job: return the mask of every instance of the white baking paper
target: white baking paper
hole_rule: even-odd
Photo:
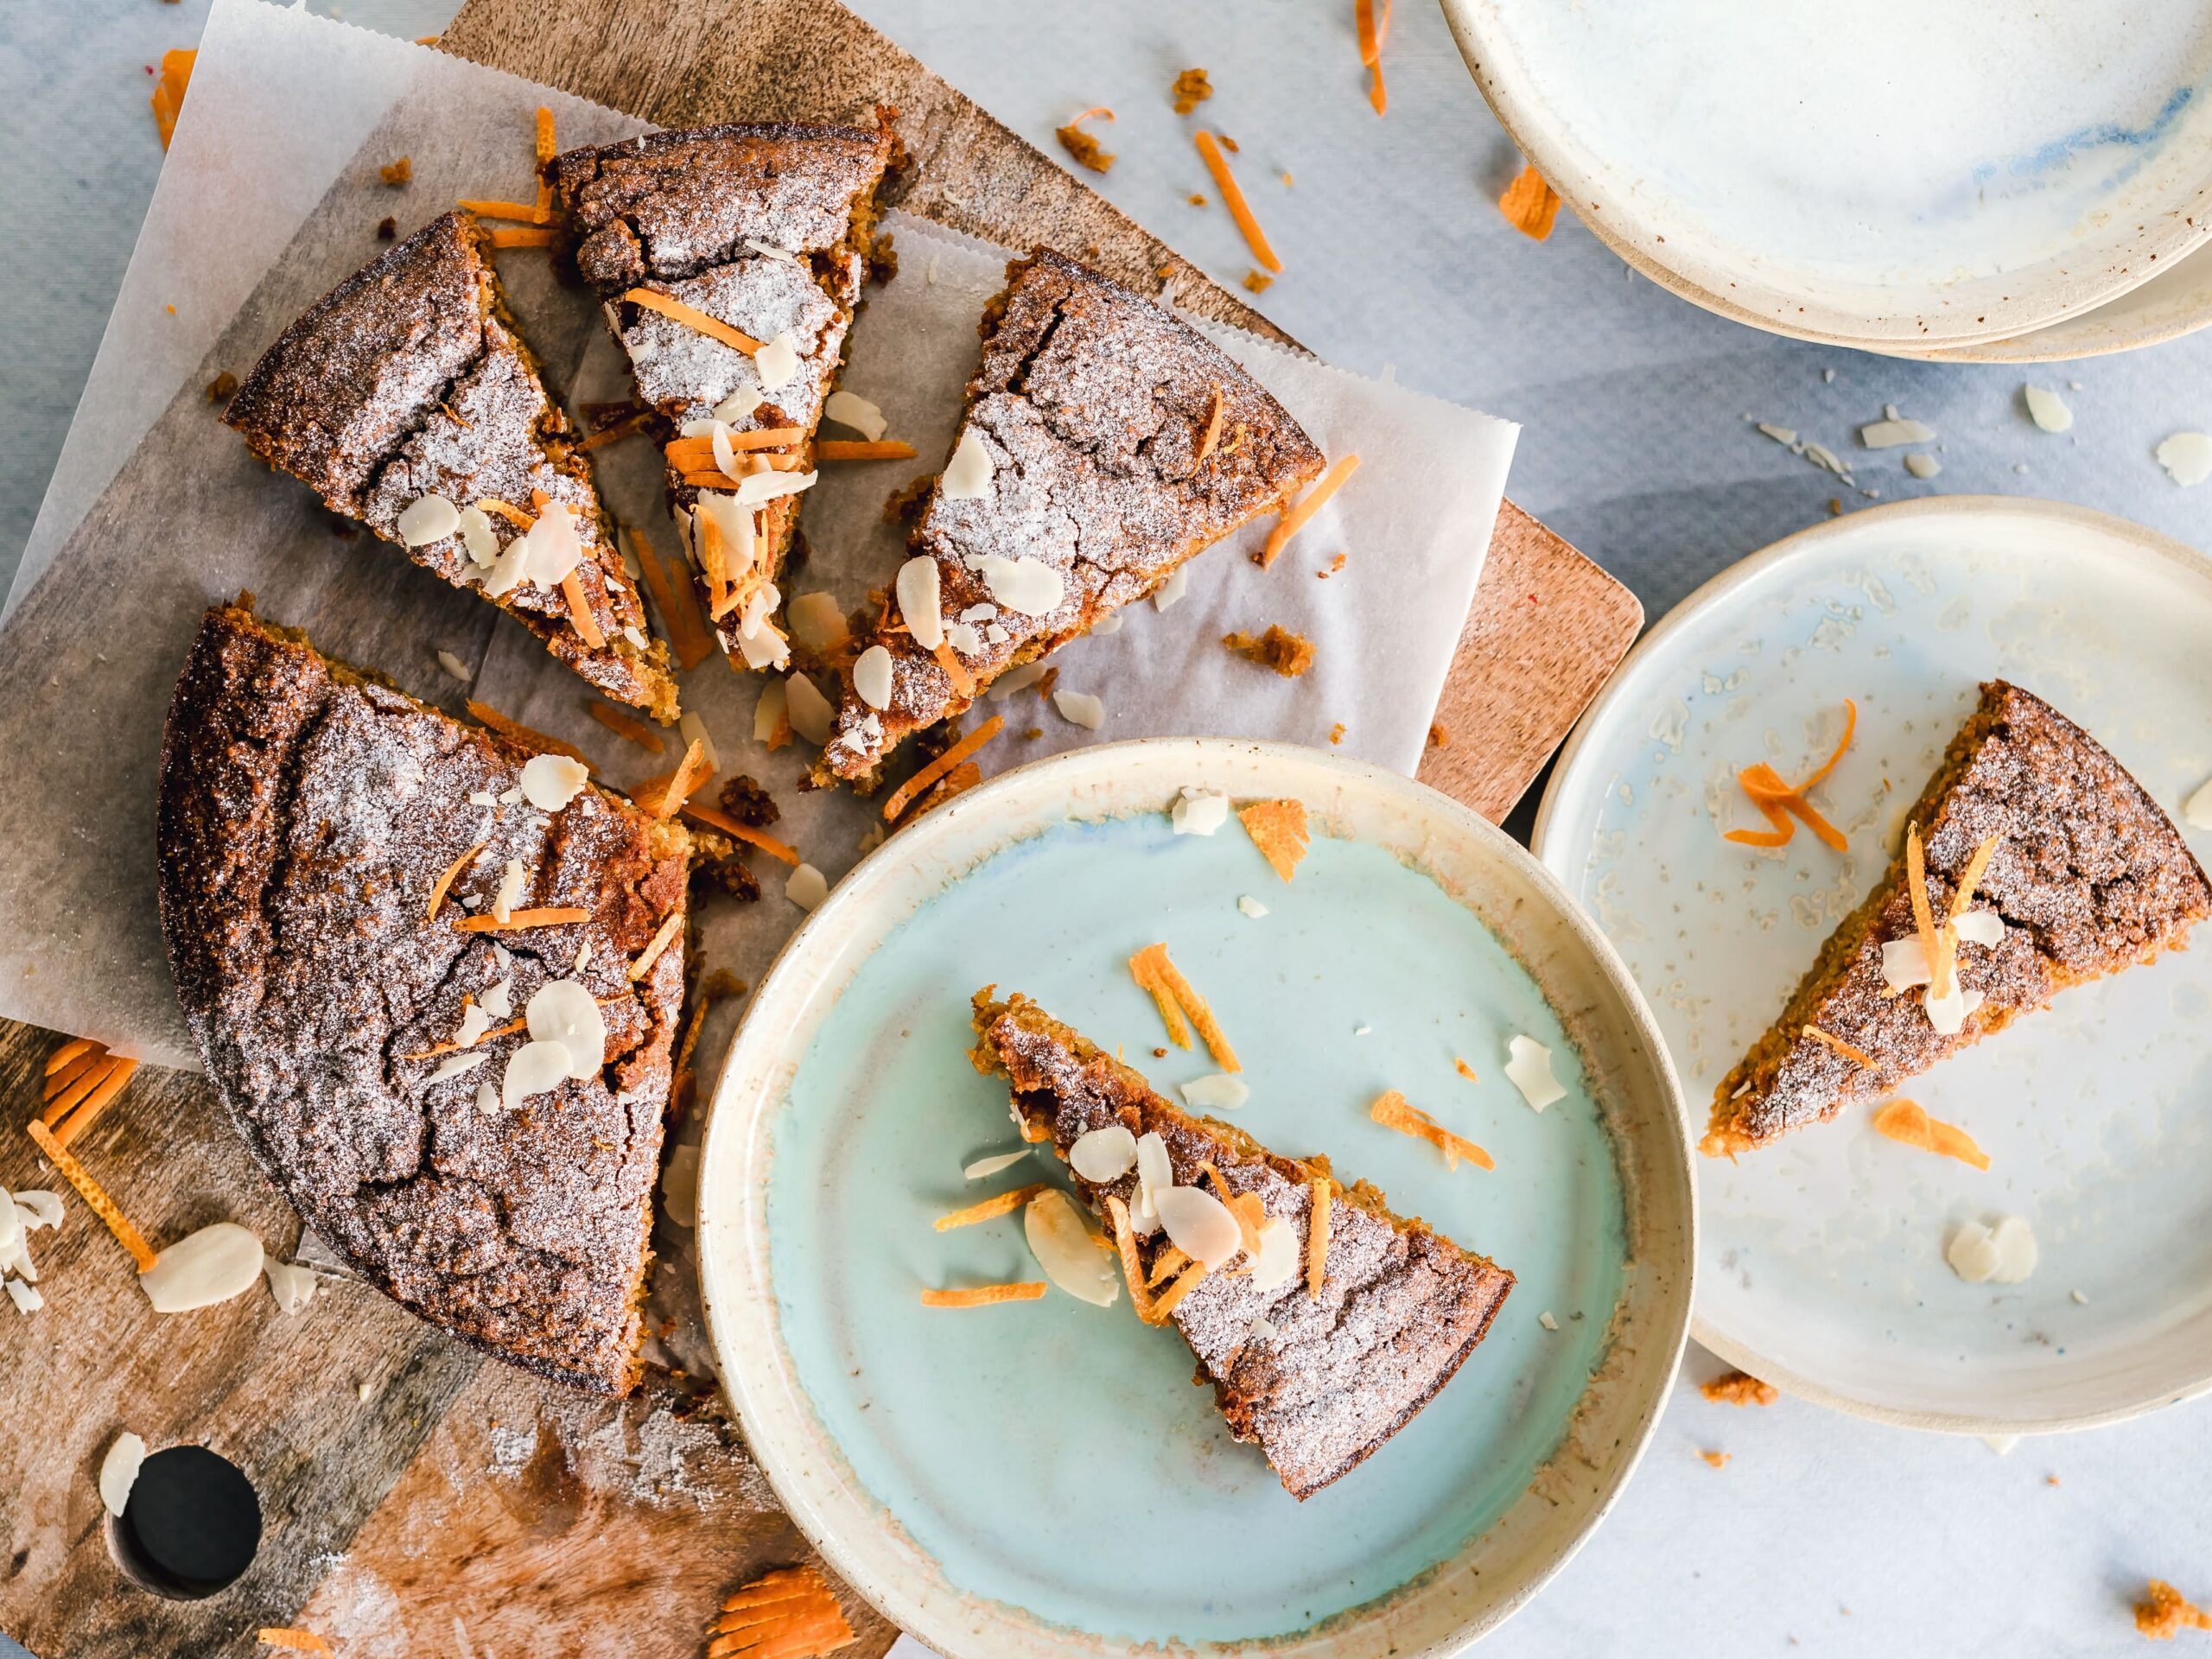
[[[156,923],[153,818],[160,737],[170,688],[205,607],[252,589],[263,613],[451,711],[470,695],[582,747],[617,786],[668,768],[681,744],[652,756],[587,717],[588,689],[516,625],[363,534],[342,540],[306,488],[255,461],[201,393],[219,371],[242,374],[290,318],[381,249],[373,226],[390,213],[404,236],[461,196],[528,196],[532,111],[554,108],[563,147],[639,130],[633,119],[442,54],[251,0],[218,0],[174,149],[0,638],[0,1010],[169,1065],[196,1065],[175,1005]],[[1215,337],[1275,392],[1330,456],[1358,453],[1359,472],[1267,571],[1249,561],[1272,519],[1201,556],[1175,607],[1134,607],[1118,632],[1076,641],[1057,655],[1060,688],[1098,696],[1106,718],[1096,733],[1068,722],[1031,690],[992,705],[1008,728],[980,757],[987,773],[1069,747],[1137,736],[1210,732],[1328,745],[1411,772],[1478,581],[1516,433],[1511,425],[1215,329]],[[899,275],[869,291],[843,384],[878,404],[918,460],[829,467],[804,512],[810,557],[785,593],[830,592],[846,610],[888,582],[901,550],[881,511],[889,493],[943,464],[978,348],[976,322],[1010,254],[893,214]],[[684,703],[704,719],[723,778],[750,773],[785,809],[776,830],[834,884],[856,862],[880,820],[876,804],[797,785],[812,754],[802,742],[770,755],[750,738],[761,680],[712,658],[683,678]],[[543,254],[512,250],[499,263],[524,333],[570,405],[627,395],[625,363],[584,293],[554,283]],[[705,901],[698,954],[749,983],[804,915],[783,893],[784,867],[756,853],[760,902]],[[632,439],[597,452],[601,485],[615,515],[676,552],[651,446]],[[1287,681],[1226,651],[1221,636],[1273,623],[1314,642],[1313,671]],[[708,1078],[739,1007],[721,1007],[700,1052]],[[415,181],[394,190],[377,168],[404,153]],[[466,686],[439,665],[442,650],[469,668]]]

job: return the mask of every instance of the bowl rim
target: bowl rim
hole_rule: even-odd
[[[1664,289],[1719,316],[1786,338],[1911,359],[2007,361],[2064,360],[2135,348],[2212,323],[2212,314],[2145,338],[2069,353],[2066,359],[1971,357],[1973,348],[2015,342],[2108,305],[2212,240],[2212,170],[2195,185],[2196,212],[2139,215],[2138,243],[2066,300],[2037,302],[2018,293],[1984,303],[1982,315],[2002,321],[1937,331],[1925,315],[1899,313],[1885,321],[1832,302],[1814,314],[1804,299],[1769,287],[1745,265],[1743,285],[1770,296],[1771,311],[1720,295],[1661,257],[1663,237],[1639,208],[1634,192],[1617,190],[1558,142],[1543,100],[1516,77],[1519,62],[1497,26],[1503,0],[1439,0],[1466,67],[1504,133],[1608,250]],[[2012,286],[2039,294],[2055,284],[2055,276]],[[2165,221],[2159,232],[2145,228],[2152,220]],[[1815,314],[1825,322],[1793,321]]]
[[[1707,580],[1662,617],[1634,646],[1585,711],[1557,756],[1531,831],[1531,851],[1556,878],[1560,798],[1580,785],[1576,772],[1595,730],[1616,702],[1629,696],[1637,669],[1667,648],[1672,639],[1781,565],[1818,550],[1829,542],[1873,533],[1898,520],[1966,517],[2025,518],[2108,537],[2129,548],[2125,556],[2143,556],[2179,566],[2212,588],[2212,558],[2174,538],[2130,520],[2074,504],[2031,497],[1962,495],[1919,498],[1869,507],[1838,518],[1822,519],[1750,554]],[[2059,1433],[2121,1423],[2212,1393],[2212,1353],[2200,1374],[2177,1389],[2164,1390],[2112,1407],[2030,1418],[1900,1408],[1867,1401],[1811,1378],[1719,1326],[1694,1307],[1691,1331],[1694,1339],[1730,1364],[1813,1404],[1888,1426],[1955,1435],[1993,1436]]]
[[[948,1659],[1037,1655],[1039,1632],[1057,1649],[1128,1653],[1151,1644],[1069,1631],[1006,1604],[988,1602],[947,1585],[900,1582],[894,1522],[877,1513],[863,1538],[847,1537],[822,1500],[843,1496],[837,1471],[818,1467],[803,1441],[803,1396],[771,1308],[760,1130],[781,1091],[770,1079],[796,1072],[788,1032],[766,1029],[779,1001],[804,990],[813,943],[872,901],[874,880],[887,868],[922,857],[915,837],[953,838],[958,821],[990,814],[1069,773],[1112,770],[1132,752],[1188,757],[1185,781],[1211,782],[1198,768],[1255,758],[1267,770],[1399,796],[1510,863],[1548,902],[1551,917],[1615,996],[1635,1049],[1624,1061],[1639,1067],[1664,1110],[1650,1114],[1662,1142],[1649,1154],[1655,1172],[1673,1191],[1652,1193],[1656,1230],[1680,1241],[1653,1274],[1659,1283],[1638,1341],[1640,1385],[1618,1409],[1627,1431],[1610,1447],[1608,1472],[1588,1491],[1583,1516],[1513,1584],[1421,1646],[1387,1644],[1396,1659],[1446,1659],[1504,1622],[1554,1579],[1612,1510],[1641,1464],[1670,1396],[1690,1335],[1700,1215],[1690,1126],[1671,1059],[1651,1012],[1617,952],[1547,868],[1486,818],[1417,780],[1359,760],[1281,741],[1211,737],[1148,737],[1070,750],[1014,767],[963,795],[869,853],[787,939],[752,995],[711,1090],[701,1148],[696,1235],[702,1311],[723,1385],[753,1454],[789,1516],[837,1573],[886,1618]],[[1352,1608],[1288,1637],[1171,1643],[1183,1653],[1325,1653],[1344,1634],[1388,1620],[1388,1597]],[[711,1180],[732,1138],[739,1179],[721,1189]]]

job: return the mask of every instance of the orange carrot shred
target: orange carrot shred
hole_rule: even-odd
[[[920,1294],[923,1306],[932,1307],[971,1307],[1011,1301],[1042,1299],[1047,1288],[1043,1281],[988,1285],[948,1290],[925,1288]]]
[[[1185,1266],[1177,1278],[1153,1304],[1153,1311],[1156,1319],[1165,1320],[1179,1304],[1208,1274],[1209,1270],[1203,1262],[1191,1261]]]
[[[665,744],[660,734],[641,722],[605,704],[595,702],[586,702],[586,713],[611,732],[656,754],[664,753]]]
[[[1148,1287],[1156,1286],[1171,1278],[1191,1261],[1178,1247],[1169,1244],[1156,1254],[1146,1281]]]
[[[1498,200],[1499,210],[1514,227],[1533,240],[1546,241],[1554,230],[1561,200],[1532,165],[1525,165]]]
[[[1311,1199],[1306,1267],[1306,1281],[1310,1299],[1319,1300],[1324,1287],[1329,1244],[1332,1189],[1327,1180],[1317,1179],[1310,1184]]]
[[[426,911],[426,921],[434,921],[453,884],[465,869],[482,853],[488,842],[480,842],[468,849],[457,857],[437,879],[429,897]]]
[[[464,705],[469,715],[483,726],[518,746],[537,752],[560,754],[589,766],[588,758],[576,747],[529,727],[476,700],[468,699]]]
[[[196,48],[176,48],[163,52],[160,74],[149,102],[156,118],[162,146],[165,152],[169,147],[196,60]]]
[[[644,950],[627,965],[626,976],[632,983],[643,979],[652,965],[681,930],[684,919],[682,911],[675,911],[666,917]]]
[[[80,1162],[61,1143],[44,1123],[34,1118],[26,1124],[26,1131],[133,1258],[141,1274],[150,1269],[157,1258],[143,1238]]]
[[[886,822],[895,822],[909,803],[942,777],[980,750],[1004,728],[1004,716],[995,715],[910,777],[887,799],[881,814]]]
[[[1309,818],[1303,803],[1292,798],[1256,803],[1238,810],[1237,816],[1255,846],[1279,877],[1289,883],[1310,846]]]
[[[1971,1137],[1954,1125],[1932,1118],[1919,1104],[1908,1099],[1897,1098],[1885,1104],[1873,1116],[1872,1127],[1882,1135],[1900,1143],[1956,1159],[1982,1171],[1989,1169],[1992,1161]]]
[[[1013,1189],[937,1218],[933,1224],[934,1231],[947,1231],[1005,1216],[1020,1208],[1045,1189],[1045,1184],[1039,1181]]]
[[[555,118],[550,107],[539,106],[535,111],[535,153],[537,161],[542,164],[553,159],[556,150]]]
[[[258,1644],[292,1651],[328,1655],[333,1651],[325,1638],[316,1634],[296,1628],[264,1627],[258,1630],[257,1638]]]
[[[578,570],[571,569],[561,581],[561,589],[566,601],[570,621],[585,646],[594,651],[602,650],[606,643],[605,637],[592,613]]]
[[[1135,1237],[1125,1204],[1121,1198],[1109,1194],[1105,1199],[1109,1228],[1135,1311],[1146,1325],[1156,1324],[1137,1250]]]
[[[1792,814],[1801,820],[1827,846],[1839,852],[1847,850],[1847,837],[1806,800],[1804,792],[1826,779],[1842,759],[1856,731],[1856,702],[1847,697],[1845,728],[1828,758],[1797,785],[1788,785],[1765,761],[1745,768],[1738,773],[1738,783],[1770,826],[1770,831],[1731,830],[1722,838],[1734,843],[1769,849],[1787,845],[1793,837]]]
[[[48,1074],[44,1081],[43,1099],[50,1103],[59,1096],[77,1089],[89,1073],[104,1073],[111,1058],[104,1048],[95,1048],[80,1052],[66,1065]],[[48,1113],[47,1121],[54,1121],[53,1113]]]
[[[641,410],[600,427],[582,439],[575,447],[581,451],[589,451],[607,445],[643,430],[652,417],[652,411]]]
[[[1284,509],[1255,560],[1263,569],[1270,566],[1289,542],[1354,473],[1361,459],[1355,454],[1340,457],[1321,479],[1299,502]]]
[[[974,677],[949,644],[941,641],[932,650],[933,658],[948,676],[956,695],[963,698],[970,697],[975,689]]]
[[[1173,963],[1163,943],[1147,946],[1129,960],[1130,969],[1138,984],[1153,994],[1157,1002],[1167,997],[1196,1029],[1214,1059],[1228,1073],[1241,1071],[1241,1065],[1208,1005]],[[1165,1001],[1161,1009],[1172,1039],[1180,1027],[1180,1020],[1167,1020]],[[1176,1043],[1180,1047],[1190,1047],[1187,1034]]]
[[[1878,1070],[1878,1063],[1863,1050],[1811,1024],[1802,1026],[1802,1034],[1867,1070]]]
[[[1950,915],[1955,919],[1966,914],[2001,840],[2001,836],[1992,836],[1978,845],[1961,874],[1950,903]]]
[[[690,745],[665,787],[660,792],[652,809],[652,817],[664,820],[671,817],[707,777],[704,741],[695,739]]]
[[[536,521],[533,516],[521,508],[498,498],[482,498],[474,504],[479,510],[503,517],[519,529],[526,531],[533,526]]]
[[[1935,923],[1926,876],[1924,854],[1916,823],[1908,826],[1906,853],[1908,887],[1915,925],[1931,975],[1929,996],[1939,1001],[1951,994],[1949,963]]]
[[[688,584],[680,597],[646,536],[634,528],[628,532],[640,569],[670,636],[680,666],[688,672],[715,650]]]
[[[801,442],[805,435],[804,429],[796,427],[777,427],[730,432],[727,435],[728,446],[738,453],[776,448]],[[714,462],[714,447],[711,436],[678,437],[664,445],[664,454],[679,469],[693,462]]]
[[[104,1046],[87,1038],[73,1038],[49,1056],[45,1066],[45,1074],[50,1077],[78,1058]]]
[[[544,224],[550,220],[550,211],[535,204],[508,200],[461,199],[455,203],[460,208],[480,217],[513,219],[531,224]]]
[[[1381,63],[1381,51],[1387,35],[1390,20],[1389,0],[1385,0],[1378,23],[1373,0],[1356,0],[1355,14],[1362,63],[1371,71],[1370,100],[1378,117],[1386,113],[1388,99]]]
[[[1225,407],[1221,388],[1217,385],[1212,386],[1209,415],[1195,456],[1200,462],[1209,458],[1214,451],[1220,437]]]
[[[137,1060],[118,1058],[109,1066],[96,1086],[63,1121],[54,1126],[55,1139],[66,1146],[88,1128],[123,1090],[138,1066]]]
[[[625,291],[621,299],[657,313],[746,354],[756,354],[762,347],[762,343],[729,325],[672,297],[640,286]]]
[[[490,245],[494,249],[550,247],[555,232],[550,228],[513,228],[500,226],[493,228],[489,234]]]
[[[1455,1169],[1463,1157],[1484,1170],[1494,1170],[1495,1161],[1484,1147],[1441,1127],[1427,1113],[1413,1106],[1400,1091],[1392,1089],[1376,1098],[1370,1107],[1370,1119],[1379,1124],[1414,1138],[1426,1141],[1442,1154],[1449,1169]]]
[[[41,1121],[50,1126],[60,1122],[86,1100],[105,1081],[118,1062],[104,1051],[91,1058],[92,1063],[73,1074],[69,1084],[49,1093],[41,1113]]]
[[[470,915],[454,924],[461,931],[487,932],[567,925],[589,920],[590,911],[582,906],[554,906],[513,910],[504,922],[488,913]]]
[[[1194,142],[1203,161],[1222,195],[1224,202],[1256,261],[1269,273],[1279,274],[1285,269],[1262,231],[1234,176],[1214,133],[1200,129],[1194,134]]]
[[[796,866],[801,860],[795,849],[755,828],[745,824],[716,808],[689,801],[680,808],[682,815],[723,832],[733,838],[754,846],[786,864]]]
[[[1754,788],[1756,766],[1738,772],[1738,782],[1771,827],[1767,830],[1733,830],[1725,832],[1723,839],[1732,843],[1769,849],[1783,847],[1794,840],[1794,827],[1789,815],[1778,803],[1778,798],[1757,792]]]
[[[880,441],[868,442],[838,440],[822,440],[815,447],[817,459],[823,461],[857,461],[913,458],[918,453],[912,444],[901,441]]]
[[[1479,1083],[1479,1077],[1472,1067],[1463,1058],[1454,1057],[1454,1069],[1461,1077],[1472,1083]]]

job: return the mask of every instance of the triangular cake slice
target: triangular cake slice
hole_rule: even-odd
[[[1144,1078],[1018,995],[998,1001],[988,987],[975,997],[976,1066],[1010,1083],[1016,1120],[1030,1140],[1048,1139],[1065,1159],[1079,1136],[1114,1125],[1163,1141],[1175,1186],[1205,1186],[1232,1205],[1246,1194],[1259,1200],[1262,1236],[1279,1221],[1294,1235],[1295,1270],[1265,1290],[1249,1254],[1198,1281],[1166,1314],[1193,1349],[1235,1439],[1259,1446],[1287,1490],[1301,1501],[1350,1471],[1395,1435],[1440,1390],[1483,1339],[1514,1282],[1513,1274],[1414,1220],[1395,1216],[1373,1186],[1338,1181],[1325,1158],[1294,1160],[1274,1154],[1233,1126],[1185,1114],[1150,1089]],[[1145,1230],[1135,1169],[1100,1183],[1073,1176],[1080,1195],[1115,1230],[1114,1205],[1139,1213],[1130,1236]],[[1313,1217],[1318,1192],[1326,1192],[1326,1242],[1318,1289],[1311,1287]],[[1156,1225],[1135,1248],[1146,1276],[1168,1243]]]
[[[654,1189],[683,990],[688,833],[588,784],[572,763],[531,753],[320,657],[300,636],[263,622],[243,606],[209,612],[172,698],[164,741],[157,828],[161,917],[181,1004],[200,1052],[250,1148],[310,1227],[364,1275],[415,1313],[477,1347],[546,1376],[614,1395],[636,1382]]]
[[[843,354],[870,256],[878,190],[897,149],[886,110],[874,128],[774,123],[662,131],[556,156],[547,169],[564,237],[562,257],[600,296],[665,451],[670,499],[692,559],[693,575],[722,648],[734,663],[764,669],[788,663],[788,646],[772,619],[798,521],[798,488],[811,483],[813,439]],[[780,431],[791,437],[755,448],[756,435]]]
[[[2046,1003],[2059,989],[2125,969],[2181,944],[2190,927],[2212,909],[2212,887],[2178,831],[2152,797],[2086,732],[2029,691],[1992,680],[1908,817],[1922,836],[1930,929],[1955,928],[1953,995],[1934,999],[1905,853],[1830,938],[1778,1019],[1717,1088],[1704,1152],[1731,1156],[1894,1091],[1904,1081]],[[1954,901],[1985,846],[1990,850],[1962,907]]]
[[[1322,472],[1323,455],[1283,407],[1231,358],[1168,311],[1060,255],[1042,250],[1008,265],[1007,289],[986,309],[982,352],[952,456],[927,497],[896,588],[899,624],[877,629],[845,672],[841,705],[822,767],[844,779],[867,779],[906,734],[963,711],[994,678],[1089,631],[1104,616],[1155,591],[1188,559],[1257,515],[1279,508]]]
[[[649,637],[642,600],[626,575],[584,456],[519,336],[488,257],[488,237],[468,213],[446,213],[340,285],[289,327],[257,364],[229,404],[224,417],[262,458],[310,485],[333,511],[359,520],[453,585],[476,588],[528,628],[603,695],[672,722],[678,707],[664,646]]]

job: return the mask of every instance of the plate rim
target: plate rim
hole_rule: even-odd
[[[2146,556],[2183,568],[2212,591],[2212,557],[2145,525],[2076,504],[2034,497],[1980,494],[1926,497],[1884,504],[1808,525],[1756,550],[1710,577],[1666,613],[1632,649],[1584,713],[1557,758],[1531,830],[1530,851],[1555,879],[1566,883],[1555,861],[1559,803],[1589,747],[1592,733],[1615,702],[1626,696],[1634,671],[1666,647],[1675,636],[1782,564],[1818,551],[1827,543],[1866,533],[1869,526],[1917,518],[2016,517],[2056,524],[2107,537],[2126,546],[2128,558]],[[1811,1378],[1715,1325],[1693,1305],[1692,1338],[1732,1365],[1757,1376],[1791,1395],[1843,1414],[1895,1427],[1945,1434],[1984,1436],[2053,1434],[2113,1425],[2212,1393],[2212,1355],[2200,1375],[2179,1389],[2113,1407],[2031,1419],[1899,1408],[1866,1401]]]
[[[1793,302],[1770,287],[1778,309],[1771,315],[1715,293],[1661,259],[1656,247],[1664,240],[1635,207],[1632,194],[1616,189],[1569,160],[1554,143],[1543,99],[1509,79],[1497,65],[1518,60],[1489,29],[1502,0],[1439,0],[1466,69],[1507,137],[1573,207],[1577,219],[1614,254],[1664,289],[1727,320],[1802,341],[1908,358],[2024,340],[2037,332],[2101,308],[2159,275],[2162,261],[2170,265],[2212,242],[2212,168],[2195,186],[2196,211],[2158,215],[2180,228],[2149,238],[2133,249],[2120,276],[2110,265],[2072,302],[2030,312],[2025,302],[1999,301],[2021,309],[1999,324],[1930,334],[1927,316],[1915,313],[1916,333],[1901,315],[1887,333],[1853,332],[1840,324],[1852,312],[1831,300],[1821,302],[1838,326],[1823,327],[1787,321],[1780,308]],[[2091,357],[2132,347],[2121,344],[2079,354]],[[2209,315],[2176,332],[2185,334],[2212,321]],[[1587,198],[1587,213],[1563,183]],[[2048,280],[2034,284],[2038,293],[2049,288]]]
[[[1014,766],[944,808],[940,824],[988,810],[1043,772],[1095,766],[1122,753],[1167,748],[1317,769],[1348,785],[1402,791],[1460,823],[1464,831],[1522,861],[1527,879],[1548,893],[1558,924],[1573,936],[1618,995],[1662,1095],[1675,1105],[1667,1168],[1681,1175],[1680,1258],[1663,1264],[1679,1281],[1680,1314],[1660,1332],[1664,1358],[1631,1414],[1632,1429],[1575,1529],[1521,1585],[1421,1648],[1387,1644],[1395,1659],[1444,1659],[1469,1647],[1518,1612],[1557,1577],[1611,1514],[1643,1464],[1669,1402],[1692,1332],[1701,1207],[1681,1087],[1655,1017],[1618,952],[1543,862],[1481,815],[1417,779],[1366,761],[1286,741],[1212,736],[1155,736],[1085,747]],[[863,873],[892,855],[889,840],[868,855],[790,936],[762,975],[718,1066],[700,1145],[701,1185],[695,1234],[703,1319],[723,1386],[753,1457],[794,1526],[879,1613],[948,1659],[1027,1653],[1002,1633],[954,1626],[942,1618],[937,1586],[895,1586],[882,1582],[823,1513],[803,1478],[806,1458],[760,1427],[754,1395],[773,1381],[728,1361],[745,1337],[760,1335],[744,1298],[765,1281],[765,1228],[751,1236],[745,1222],[765,1200],[747,1196],[752,1180],[736,1182],[728,1201],[707,1181],[720,1139],[742,1135],[739,1166],[747,1177],[758,1175],[760,1108],[737,1119],[741,1103],[729,1102],[741,1055],[772,990],[801,972],[823,920],[867,902]],[[1295,1653],[1370,1627],[1388,1611],[1370,1601],[1286,1637],[1170,1643],[1183,1654],[1231,1654],[1265,1649]],[[1011,1611],[1052,1632],[1060,1647],[1134,1653],[1159,1644],[1062,1630],[1018,1606]],[[766,1370],[789,1369],[788,1355],[771,1328]],[[721,1262],[732,1263],[726,1300]]]

